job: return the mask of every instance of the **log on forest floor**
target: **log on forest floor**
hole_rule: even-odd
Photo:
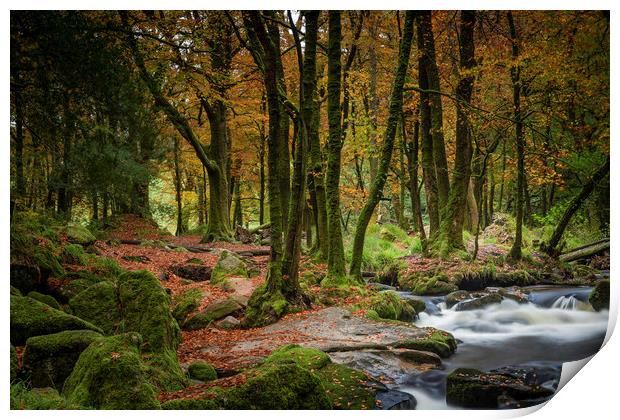
[[[587,245],[574,249],[559,256],[559,260],[565,262],[569,262],[587,258],[600,254],[610,249],[610,241],[608,237],[606,239]]]

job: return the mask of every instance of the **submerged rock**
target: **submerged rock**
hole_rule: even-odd
[[[589,297],[589,301],[594,309],[597,311],[600,311],[604,309],[609,309],[610,295],[610,284],[609,279],[605,279],[598,282],[592,291]]]
[[[376,397],[382,409],[389,410],[414,410],[417,405],[417,401],[413,395],[399,390],[387,390],[377,392]]]
[[[455,310],[460,311],[480,309],[489,305],[494,304],[500,303],[504,298],[498,293],[490,293],[488,294],[483,294],[482,296],[464,300],[455,305]]]
[[[68,331],[47,335],[32,337],[27,340],[23,356],[23,369],[28,376],[32,387],[54,387],[61,390],[65,380],[71,373],[81,353],[94,341],[102,337],[99,333],[88,330],[80,330],[76,331]]]
[[[523,379],[500,373],[487,373],[474,369],[458,368],[448,375],[446,389],[446,401],[451,404],[471,408],[497,408],[507,399],[518,401],[537,401],[548,398],[553,395],[554,391],[536,384],[528,384]]]

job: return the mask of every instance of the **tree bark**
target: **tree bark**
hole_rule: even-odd
[[[350,270],[350,274],[356,278],[361,278],[361,262],[366,230],[374,209],[381,198],[383,189],[387,178],[388,169],[390,164],[395,137],[399,119],[401,118],[403,98],[403,88],[407,71],[412,41],[414,15],[414,11],[407,11],[404,27],[403,36],[400,43],[399,57],[391,94],[388,118],[377,176],[372,183],[368,200],[362,209],[359,217],[354,238],[352,260]]]

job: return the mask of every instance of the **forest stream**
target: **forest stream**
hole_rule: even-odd
[[[603,343],[608,321],[608,311],[594,312],[587,302],[591,287],[566,287],[535,286],[523,289],[529,292],[527,303],[519,303],[506,299],[499,303],[475,310],[457,311],[455,306],[447,310],[444,296],[422,297],[427,305],[426,311],[420,314],[415,324],[422,327],[435,327],[452,333],[459,342],[456,353],[443,361],[441,368],[420,373],[412,372],[408,375],[397,379],[395,388],[414,395],[417,401],[417,409],[458,409],[446,403],[446,376],[455,369],[462,367],[479,369],[485,371],[508,367],[508,370],[523,369],[541,377],[544,386],[556,389],[560,375],[562,363],[586,358],[597,352]],[[401,292],[406,297],[411,293]]]

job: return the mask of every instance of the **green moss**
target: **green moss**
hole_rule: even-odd
[[[189,331],[205,328],[213,321],[217,320],[234,313],[242,309],[241,305],[232,298],[228,298],[228,299],[211,303],[204,309],[187,320],[183,325],[183,329]]]
[[[173,298],[173,306],[172,315],[177,321],[179,325],[183,325],[189,314],[198,308],[202,299],[202,292],[198,289],[190,289]]]
[[[140,358],[138,349],[140,341],[139,334],[131,333],[123,335],[108,337],[93,342],[80,356],[72,373],[66,381],[62,393],[70,403],[98,409],[156,409],[160,408],[154,387],[149,383],[146,373],[147,369]]]
[[[373,310],[380,318],[394,320],[412,321],[416,315],[416,313],[412,306],[405,300],[401,298],[398,294],[392,291],[388,291],[386,292],[380,292],[371,297],[369,302],[366,305],[367,308]]]
[[[215,399],[181,399],[179,400],[174,400],[168,401],[162,404],[161,407],[164,410],[210,410],[217,409],[221,408],[219,401]]]
[[[22,296],[22,294],[19,289],[11,285],[10,288],[10,295],[13,296]]]
[[[121,321],[121,315],[119,307],[119,302],[116,290],[113,284],[107,281],[103,281],[91,286],[70,299],[69,303],[74,315],[93,323],[99,327],[107,334],[112,334],[118,331],[119,325]]]
[[[289,344],[278,349],[265,359],[264,363],[272,364],[295,363],[302,367],[311,371],[320,369],[332,362],[326,353],[316,349],[303,347],[295,344]]]
[[[450,333],[432,328],[427,328],[427,335],[421,338],[399,342],[394,344],[393,347],[432,352],[442,357],[448,357],[455,352],[457,345],[456,341]]]
[[[65,331],[58,333],[40,336],[32,337],[27,340],[23,356],[23,368],[30,381],[31,387],[54,387],[61,390],[65,380],[71,373],[81,353],[95,340],[102,337],[99,333],[89,330],[79,330],[77,331]]]
[[[24,344],[28,338],[35,336],[51,334],[67,330],[78,330],[87,329],[99,332],[103,332],[98,327],[82,319],[65,313],[29,297],[25,297],[11,296],[10,314],[11,336],[11,343],[19,345]]]
[[[47,410],[70,409],[78,409],[83,408],[77,405],[70,404],[63,398],[59,395],[58,391],[52,388],[46,388],[28,389],[24,382],[19,382],[10,386],[10,410]]]
[[[188,367],[188,374],[190,378],[206,382],[207,381],[211,381],[217,379],[217,374],[213,366],[206,362],[202,361],[198,361],[191,363]]]
[[[46,304],[51,307],[55,309],[59,309],[60,310],[61,308],[59,304],[54,297],[34,291],[33,291],[27,294],[27,296],[34,299],[38,301]]]
[[[65,271],[56,255],[46,248],[41,247],[37,247],[34,253],[34,260],[36,264],[42,269],[48,271],[52,275],[56,277],[62,277],[65,273]]]
[[[600,280],[593,289],[589,296],[589,301],[594,309],[598,311],[605,309],[609,309],[610,299],[610,284],[609,280]]]
[[[357,286],[361,285],[361,281],[354,278],[350,276],[336,276],[328,274],[322,279],[320,283],[321,287],[331,288],[332,287],[338,287],[343,288],[341,287]]]
[[[428,276],[426,273],[412,273],[399,279],[399,284],[404,290],[408,290],[417,295],[439,295],[446,294],[458,290],[457,286],[449,282],[448,277],[444,274],[440,274]]]
[[[92,243],[96,241],[95,237],[86,227],[76,224],[71,223],[66,226],[64,230],[70,243],[83,245],[87,245]]]
[[[150,383],[157,389],[165,391],[176,391],[185,388],[188,384],[187,378],[180,367],[175,350],[164,350],[156,353],[145,353],[142,355],[146,368],[147,375]]]
[[[332,408],[323,383],[320,378],[297,364],[292,363],[280,365],[268,364],[252,372],[246,383],[238,387],[230,389],[222,398],[225,408],[230,409],[328,409]]]
[[[88,261],[88,256],[86,255],[82,246],[78,244],[67,244],[63,249],[61,254],[61,258],[62,262],[66,264],[79,265],[87,265]]]
[[[224,250],[220,255],[218,260],[211,274],[210,282],[213,284],[217,284],[222,282],[229,277],[248,277],[247,264],[237,255],[231,252]]]
[[[176,350],[180,340],[180,329],[170,310],[170,298],[157,279],[149,271],[142,271],[126,272],[118,278],[118,294],[125,331],[138,331],[144,339],[144,350],[156,352],[161,350],[170,349]]]
[[[182,247],[179,246],[172,249],[172,252],[185,253],[189,251],[186,248]]]
[[[12,384],[15,380],[17,376],[19,369],[19,367],[17,355],[15,347],[11,344],[10,347],[10,380]]]
[[[96,274],[103,277],[107,279],[113,279],[119,276],[125,272],[118,264],[115,260],[110,258],[104,257],[97,257],[92,261],[92,265]]]
[[[285,314],[289,307],[288,303],[280,291],[270,291],[267,287],[265,282],[253,292],[246,309],[246,324],[249,326],[263,326],[274,322]]]
[[[367,377],[364,373],[339,364],[331,363],[314,373],[322,380],[327,396],[330,401],[333,408],[357,410],[362,409],[370,409],[375,407],[375,390],[369,386]]]

